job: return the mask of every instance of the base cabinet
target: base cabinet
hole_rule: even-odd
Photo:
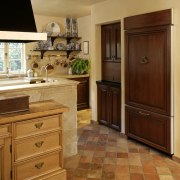
[[[79,84],[77,86],[77,110],[79,110],[88,109],[89,107],[89,77],[83,77],[79,78],[73,78],[70,80],[74,80],[79,82]]]
[[[98,98],[98,119],[99,123],[103,124],[120,131],[121,129],[121,95],[120,84],[116,83],[110,83],[99,81],[97,83],[98,94],[97,92]]]
[[[147,111],[131,107],[126,106],[126,132],[127,136],[135,139],[145,143],[169,154],[171,153],[171,147],[170,149],[171,140],[170,136],[171,132],[170,133],[171,125],[171,118],[167,116],[161,115]]]
[[[22,114],[23,120],[17,119],[22,116],[17,113],[11,116],[16,120],[6,125],[0,125],[0,180],[22,180],[26,179],[30,180],[66,180],[66,171],[63,167],[63,120],[62,113],[55,112],[49,114],[52,109],[53,105],[50,101],[50,107],[47,111],[40,112],[36,117],[35,112],[38,107],[38,103],[36,103],[33,110],[29,110],[28,112],[32,112],[32,117],[29,113],[26,120],[26,114]],[[4,119],[0,117],[1,120],[8,120],[7,114]],[[42,102],[39,108],[42,111]],[[66,111],[64,106],[62,111]],[[54,106],[57,106],[57,102]]]
[[[0,180],[10,180],[12,175],[11,162],[11,139],[10,135],[11,137],[10,126],[8,125],[4,126],[0,126]]]
[[[62,123],[62,115],[61,114],[57,115],[47,116],[40,118],[35,118],[31,120],[24,121],[15,123],[12,124],[13,130],[13,147],[14,155],[13,153],[14,169],[14,180],[33,179],[41,179],[41,176],[49,175],[49,172],[55,172],[58,168],[60,172],[63,168],[63,147],[62,140],[63,142]],[[29,129],[26,132],[25,129]]]

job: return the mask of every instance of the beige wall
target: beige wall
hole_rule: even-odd
[[[36,74],[40,75],[40,71],[41,67],[49,63],[53,64],[54,66],[54,71],[50,72],[49,71],[49,76],[57,75],[62,74],[68,74],[68,67],[64,67],[60,65],[55,65],[56,60],[61,61],[59,62],[65,61],[69,62],[69,59],[65,58],[67,57],[63,55],[67,54],[64,52],[47,52],[44,54],[44,58],[42,59],[39,57],[31,57],[31,59],[29,60],[27,60],[27,70],[32,67],[33,62],[37,62],[39,64],[39,68],[33,69],[38,73]],[[42,32],[46,27],[47,24],[51,22],[56,22],[60,27],[60,31],[63,35],[65,32],[65,18],[59,17],[53,17],[47,16],[35,15],[35,19],[38,32]],[[79,36],[80,36],[84,37],[79,42],[81,43],[82,40],[88,40],[90,41],[89,24],[86,22],[90,22],[88,21],[91,20],[90,16],[86,16],[88,17],[81,18],[78,20],[79,32]],[[32,52],[31,50],[37,47],[37,42],[35,43],[30,43],[26,44],[26,55],[40,55],[40,52]],[[55,45],[60,42],[64,44],[66,44],[66,40],[60,39],[60,38],[55,40],[54,45]],[[78,53],[73,53],[72,51],[71,55],[76,54],[78,55]],[[51,55],[62,55],[57,57]],[[49,55],[51,56],[49,57],[48,57]]]
[[[179,52],[180,46],[180,41],[178,41],[180,38],[180,25],[178,21],[180,18],[180,1],[174,0],[169,1],[165,0],[154,0],[150,1],[138,0],[134,1],[130,0],[108,0],[97,4],[92,7],[91,14],[91,38],[92,36],[91,43],[91,58],[92,62],[91,77],[91,90],[92,96],[91,100],[93,112],[93,118],[91,119],[97,120],[97,102],[96,85],[95,81],[101,79],[100,62],[101,62],[100,37],[100,25],[106,23],[117,21],[121,21],[122,27],[121,35],[122,39],[121,41],[122,45],[122,94],[122,120],[124,120],[124,96],[125,92],[124,83],[124,60],[125,62],[124,53],[124,43],[123,22],[123,18],[127,16],[135,15],[144,13],[166,9],[173,8],[174,10],[174,35],[173,42],[174,50],[173,48],[174,80],[174,128],[175,126],[174,133],[174,139],[175,141],[174,146],[175,150],[174,151],[176,156],[180,157],[180,108],[180,85],[179,81],[180,77],[180,50]],[[122,121],[123,132],[124,130],[124,121]]]
[[[81,40],[81,44],[82,52],[80,53],[80,57],[81,55],[82,57],[87,58],[91,60],[91,16],[87,16],[79,18],[78,19],[78,35],[83,38]],[[84,55],[83,50],[83,42],[85,41],[89,41],[89,55]],[[90,90],[90,99],[92,99],[91,92]],[[91,105],[91,100],[90,102],[90,107]],[[90,85],[91,87],[91,84]]]
[[[64,33],[65,29],[64,31],[65,22],[65,18],[57,17],[43,16],[39,15],[35,15],[35,18],[37,30],[39,32],[43,32],[41,31],[45,30],[47,24],[51,22],[56,22],[60,27],[60,32]],[[54,64],[57,58],[59,60],[65,57],[66,56],[56,58],[54,57],[50,57],[49,59],[48,55],[57,54],[59,53],[52,53],[46,52],[44,58],[42,59],[39,57],[32,56],[31,59],[27,60],[27,70],[32,67],[33,62],[37,62],[39,65],[39,67],[35,69],[34,69],[38,75],[40,75],[40,71],[41,67],[49,63]],[[33,52],[30,50],[35,49],[36,46],[37,48],[37,42],[33,43],[30,43],[26,44],[26,55],[40,55],[40,52]],[[56,69],[48,74],[50,75],[59,74],[63,74],[67,73],[68,69],[60,66],[54,66],[55,68]]]
[[[89,41],[89,47],[90,47],[91,41],[91,16],[87,16],[79,18],[78,19],[78,35],[83,38],[81,39],[82,45],[81,43],[82,47],[82,50],[81,55],[86,57],[89,58],[90,58],[90,49],[89,50],[89,55],[87,55],[87,56],[83,54],[83,41]]]

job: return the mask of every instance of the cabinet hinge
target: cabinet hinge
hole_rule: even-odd
[[[12,178],[13,174],[12,176],[12,171],[10,171],[10,176],[11,180]]]
[[[12,153],[12,145],[10,145],[10,153]]]

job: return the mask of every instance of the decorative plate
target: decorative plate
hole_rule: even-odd
[[[59,50],[65,50],[66,48],[64,44],[62,43],[57,43],[56,45],[56,49]]]
[[[50,22],[52,23],[48,23],[46,27],[46,31],[54,33],[51,35],[55,35],[54,36],[59,34],[60,32],[60,28],[58,24],[54,22]]]

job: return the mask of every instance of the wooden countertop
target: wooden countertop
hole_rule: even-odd
[[[68,111],[69,109],[69,108],[56,102],[52,100],[46,100],[48,101],[43,101],[31,103],[30,104],[29,108],[30,107],[28,111],[19,112],[17,113],[13,113],[0,115],[0,125],[20,121],[36,118],[40,118],[40,117],[53,115],[63,113]]]

